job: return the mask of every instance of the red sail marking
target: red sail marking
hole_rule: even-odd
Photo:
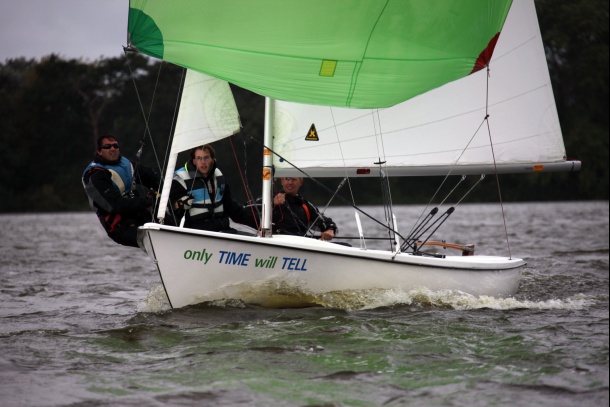
[[[477,59],[471,72],[471,74],[480,70],[486,67],[489,63],[493,54],[493,52],[497,43],[500,33],[498,32],[489,42],[487,47],[483,50]]]

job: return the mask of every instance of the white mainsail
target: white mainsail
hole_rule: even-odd
[[[157,215],[160,219],[165,217],[165,210],[169,197],[169,193],[178,154],[183,151],[228,137],[239,132],[241,126],[237,109],[229,84],[225,81],[211,77],[195,71],[187,70],[180,105],[180,109],[170,151]]]
[[[372,176],[380,173],[376,162],[383,161],[387,175],[462,175],[469,174],[568,170],[581,164],[566,161],[566,155],[534,4],[527,0],[515,0],[508,16],[491,60],[489,73],[483,70],[392,107],[378,110],[323,107],[276,101],[274,145],[274,163],[277,176],[299,175],[293,165],[314,177]],[[312,124],[317,132],[317,138],[309,133]],[[489,113],[489,132],[483,118]],[[489,78],[489,101],[486,93]]]

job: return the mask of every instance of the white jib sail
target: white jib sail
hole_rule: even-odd
[[[494,157],[499,172],[526,172],[542,170],[568,170],[564,145],[533,0],[514,0],[490,63],[488,111],[493,153],[487,126],[482,124],[486,114],[487,82],[488,72],[484,69],[463,79],[453,82],[392,107],[378,110],[339,108],[306,105],[277,101],[276,107],[274,151],[286,161],[273,156],[277,176],[294,176],[300,174],[289,162],[314,177],[373,176],[380,172],[374,162],[385,161],[387,175],[457,175],[495,172]],[[309,133],[313,124],[317,134]]]
[[[164,218],[177,158],[180,152],[228,137],[239,132],[241,126],[237,109],[229,84],[225,81],[211,77],[195,71],[187,70],[176,126],[168,160],[157,216],[160,219]]]

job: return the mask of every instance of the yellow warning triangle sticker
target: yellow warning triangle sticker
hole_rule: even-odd
[[[317,132],[314,124],[312,122],[312,124],[305,138],[306,141],[319,141],[318,133]]]

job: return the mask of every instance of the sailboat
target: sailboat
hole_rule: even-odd
[[[384,219],[395,243],[390,250],[369,249],[360,227],[360,246],[344,246],[307,237],[271,234],[272,177],[300,176],[361,178],[368,177],[473,175],[579,170],[580,161],[567,160],[533,1],[464,1],[454,4],[443,1],[303,2],[256,1],[199,2],[150,0],[130,0],[128,48],[188,68],[157,214],[160,221],[146,224],[139,229],[140,246],[154,260],[170,305],[175,308],[216,300],[234,300],[263,305],[294,304],[293,292],[310,305],[329,293],[375,290],[455,290],[478,296],[508,297],[517,293],[524,259],[474,254],[471,246],[441,242],[435,244],[458,249],[455,255],[433,255],[422,248],[431,243],[425,233],[433,223],[434,209],[409,232],[399,231],[393,214]],[[266,103],[260,227],[255,235],[225,234],[163,224],[173,172],[179,152],[237,134],[242,126],[228,82],[265,96]],[[439,217],[450,216],[451,208]]]

